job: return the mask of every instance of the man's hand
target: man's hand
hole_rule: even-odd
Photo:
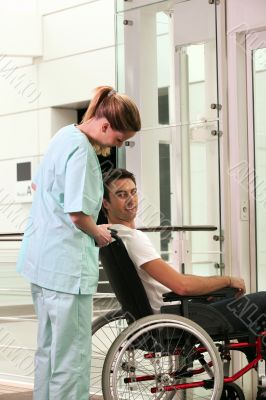
[[[234,277],[230,277],[230,287],[232,287],[238,289],[238,292],[236,293],[236,297],[240,297],[242,295],[246,293],[246,289],[244,280],[241,278]]]

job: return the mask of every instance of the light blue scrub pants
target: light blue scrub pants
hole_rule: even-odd
[[[37,317],[39,322],[38,330],[37,349],[35,356],[35,376],[33,400],[88,400],[89,388],[89,378],[91,347],[92,295],[74,295],[45,289],[33,284],[31,286],[33,300]]]

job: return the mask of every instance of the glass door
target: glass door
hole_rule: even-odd
[[[266,115],[265,111],[266,97],[266,31],[262,32],[255,32],[247,36],[247,79],[248,83],[249,121],[249,150],[250,148],[249,159],[250,159],[248,176],[249,180],[249,192],[251,216],[250,223],[250,230],[252,263],[251,265],[252,271],[256,271],[256,281],[253,279],[253,289],[259,291],[266,290],[266,243],[265,239],[266,233]]]
[[[140,108],[142,119],[142,130],[119,156],[119,165],[124,166],[135,173],[140,195],[140,207],[138,217],[138,226],[179,225],[211,225],[217,227],[216,242],[213,238],[214,232],[189,232],[181,234],[149,234],[164,258],[179,266],[186,264],[185,272],[207,275],[220,274],[222,257],[220,237],[220,232],[222,227],[220,213],[220,162],[219,107],[217,77],[216,25],[216,5],[201,0],[173,1],[145,1],[117,2],[117,80],[118,90],[124,91],[135,99]]]

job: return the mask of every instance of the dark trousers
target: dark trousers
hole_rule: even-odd
[[[206,307],[212,307],[219,311],[229,322],[232,326],[235,331],[239,331],[245,333],[250,333],[255,335],[260,332],[263,331],[266,325],[266,292],[257,292],[259,293],[254,293],[243,296],[237,299],[236,298],[232,298],[215,302],[214,302]]]
[[[266,329],[266,292],[257,292],[259,293],[254,293],[243,296],[237,299],[233,298],[215,302],[207,306],[215,308],[218,311],[226,318],[233,328],[234,332],[246,333],[248,335],[255,336]],[[242,350],[245,354],[249,362],[255,358],[256,354],[255,348],[247,348]],[[264,337],[262,342],[266,351],[266,337]],[[264,355],[266,359],[266,352]]]

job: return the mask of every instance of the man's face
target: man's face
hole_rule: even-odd
[[[109,200],[104,199],[103,202],[104,207],[108,210],[108,219],[110,223],[117,224],[129,223],[134,222],[137,212],[138,202],[137,191],[136,186],[132,180],[128,178],[124,179],[119,179],[112,182],[109,186]]]

